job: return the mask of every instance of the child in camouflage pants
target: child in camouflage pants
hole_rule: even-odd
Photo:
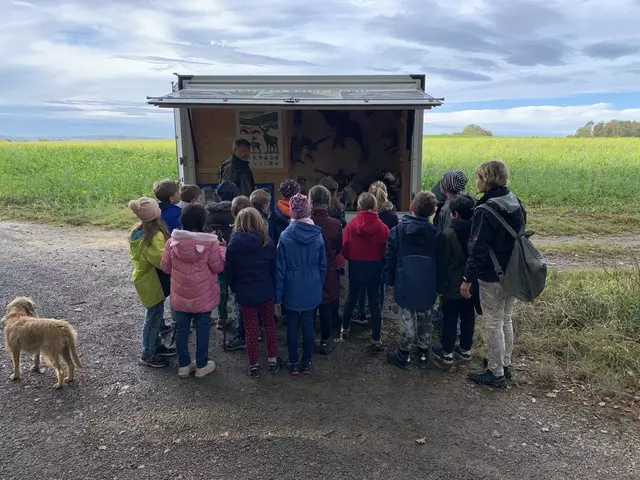
[[[402,368],[409,365],[412,344],[417,344],[418,352],[418,365],[425,368],[430,364],[431,355],[432,311],[437,295],[438,261],[437,263],[438,239],[435,228],[428,219],[435,213],[436,197],[432,192],[420,192],[415,197],[411,205],[411,215],[404,216],[400,224],[392,229],[389,235],[386,252],[385,275],[387,284],[394,288],[394,298],[401,310],[402,321],[398,349],[389,351],[387,355],[388,362]]]

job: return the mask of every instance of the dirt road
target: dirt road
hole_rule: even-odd
[[[129,280],[130,265],[123,233],[0,222],[0,304],[4,305],[17,294],[35,297],[40,315],[68,318],[78,329],[80,355],[86,365],[74,385],[61,391],[53,391],[54,376],[50,368],[43,374],[29,373],[30,360],[23,356],[23,379],[18,383],[9,382],[10,361],[3,351],[0,357],[0,479],[195,479],[291,479],[298,478],[383,479],[449,478],[454,479],[501,479],[638,478],[639,440],[638,424],[595,418],[595,412],[564,405],[561,400],[540,395],[535,403],[519,387],[496,393],[468,384],[462,371],[400,371],[366,352],[364,337],[340,346],[329,358],[316,357],[314,374],[307,378],[292,378],[284,373],[254,381],[246,377],[244,352],[224,353],[218,346],[219,336],[212,341],[212,350],[219,371],[200,382],[178,379],[175,367],[159,371],[137,366],[142,310]]]

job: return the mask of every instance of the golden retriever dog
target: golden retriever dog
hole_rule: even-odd
[[[83,367],[77,353],[76,344],[77,332],[68,322],[61,320],[41,318],[37,316],[34,301],[26,297],[17,297],[7,306],[5,316],[3,317],[5,346],[6,350],[12,354],[13,366],[13,373],[10,377],[11,380],[20,380],[20,354],[22,350],[34,354],[34,365],[32,371],[40,373],[40,352],[44,355],[47,362],[56,370],[57,382],[54,386],[55,389],[63,388],[65,379],[68,383],[74,382],[75,367]],[[64,378],[64,373],[59,360],[61,355],[68,367],[68,377]]]

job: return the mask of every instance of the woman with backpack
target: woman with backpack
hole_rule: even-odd
[[[477,280],[479,284],[479,293],[483,316],[484,327],[487,338],[487,371],[470,373],[470,379],[479,384],[501,388],[506,386],[506,380],[511,379],[511,356],[513,348],[513,334],[512,315],[517,299],[506,291],[499,279],[492,256],[496,259],[503,272],[506,271],[514,246],[514,237],[491,211],[492,208],[515,232],[523,231],[526,224],[526,212],[520,201],[507,187],[509,173],[505,164],[499,161],[488,161],[476,168],[476,184],[478,192],[484,194],[477,203],[473,215],[468,250],[469,255],[467,260],[463,282],[460,288],[461,295],[465,298],[471,298],[471,285]]]

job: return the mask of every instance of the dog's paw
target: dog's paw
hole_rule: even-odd
[[[43,371],[40,367],[33,366],[31,369],[31,372],[40,374],[43,373],[44,369]]]
[[[9,378],[12,381],[16,381],[20,380],[20,376],[19,375],[11,374]]]
[[[53,385],[53,389],[56,390],[61,389],[65,386],[57,383]]]
[[[65,383],[68,383],[69,384],[74,382],[75,380],[75,378],[73,378],[65,377],[64,379]]]

